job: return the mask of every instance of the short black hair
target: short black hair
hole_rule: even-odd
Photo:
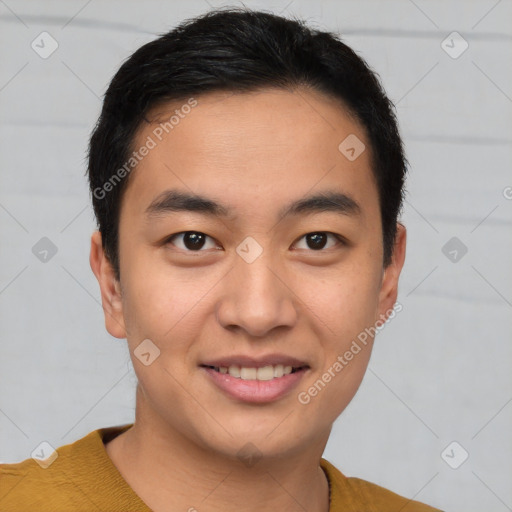
[[[407,164],[392,102],[387,97],[376,74],[367,63],[333,33],[310,28],[301,19],[289,19],[266,12],[231,7],[226,9],[216,9],[182,23],[174,29],[139,48],[122,65],[113,78],[105,94],[101,113],[90,139],[87,171],[94,210],[102,238],[103,248],[119,281],[118,227],[121,203],[128,179],[119,179],[127,174],[126,165],[133,150],[135,136],[150,109],[168,101],[182,101],[205,93],[223,91],[237,93],[250,92],[271,88],[291,89],[301,87],[312,89],[338,101],[364,128],[371,146],[372,168],[377,184],[382,222],[384,267],[390,263],[393,252],[397,221],[402,207]]]

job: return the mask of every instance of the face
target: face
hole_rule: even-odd
[[[367,335],[365,343],[354,341],[392,311],[405,245],[404,231],[400,226],[393,262],[383,269],[382,235],[378,193],[371,167],[370,145],[362,127],[335,101],[313,92],[267,90],[248,94],[213,93],[196,98],[197,104],[188,110],[172,103],[150,113],[151,119],[166,120],[178,110],[181,114],[167,134],[157,122],[141,125],[134,147],[155,143],[135,168],[123,196],[119,226],[120,286],[116,282],[95,234],[90,260],[101,285],[107,330],[114,336],[127,339],[148,417],[208,450],[233,456],[249,441],[268,456],[291,453],[320,440],[326,441],[332,425],[356,393],[367,367],[373,339]],[[351,134],[367,147],[355,160],[338,146]]]

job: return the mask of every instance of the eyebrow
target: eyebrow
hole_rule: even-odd
[[[233,215],[233,209],[225,206],[207,197],[178,190],[172,189],[163,192],[155,198],[145,210],[145,216],[149,220],[166,215],[170,213],[183,211],[190,212],[195,212],[219,218]],[[287,217],[310,213],[333,212],[343,215],[357,216],[361,214],[361,207],[353,198],[346,194],[329,190],[299,199],[281,209],[278,214],[278,221]]]

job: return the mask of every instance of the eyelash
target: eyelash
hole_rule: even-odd
[[[297,240],[299,241],[305,238],[306,236],[314,234],[325,234],[335,239],[338,243],[337,245],[345,246],[347,243],[345,239],[340,235],[331,232],[325,231],[314,231],[305,234]],[[196,234],[203,235],[209,239],[214,240],[213,238],[206,234],[198,231],[191,231],[187,231],[176,233],[167,238],[164,242],[165,245],[172,244],[172,240],[177,237],[184,235],[188,233],[192,233]],[[180,250],[190,253],[198,253],[207,251],[202,248],[196,251],[186,248]],[[324,252],[329,249],[331,249],[334,247],[328,247],[327,249],[323,248],[316,250],[307,248],[307,250],[314,252]]]

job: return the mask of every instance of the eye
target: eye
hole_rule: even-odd
[[[310,249],[315,251],[319,251],[326,248],[330,248],[335,246],[338,244],[344,244],[343,239],[338,235],[332,233],[326,232],[314,232],[306,234],[302,237],[296,245],[299,249]],[[306,247],[299,247],[301,240],[305,240]],[[328,245],[328,244],[329,238],[335,242]]]
[[[166,240],[166,244],[170,243],[174,245],[178,248],[187,251],[199,252],[203,249],[217,248],[217,245],[213,239],[204,233],[193,231],[187,231],[179,233],[173,235]]]
[[[200,252],[204,250],[218,248],[218,246],[213,238],[203,233],[195,231],[188,231],[177,233],[169,237],[164,243],[171,244],[178,248],[187,252]],[[295,247],[299,249],[307,249],[315,251],[320,251],[323,249],[328,249],[340,244],[344,245],[344,241],[342,237],[333,233],[325,232],[313,232],[307,234],[300,238]],[[302,241],[302,247],[300,246]]]

